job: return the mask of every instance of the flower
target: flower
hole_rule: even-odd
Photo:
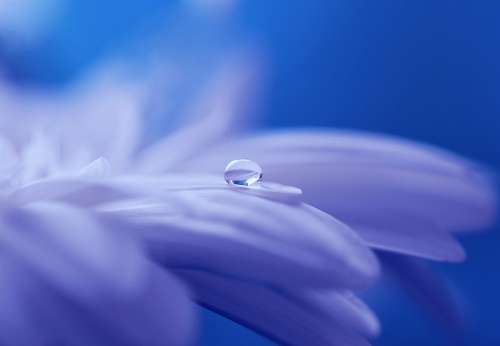
[[[494,220],[496,199],[488,176],[473,163],[438,149],[400,139],[355,132],[323,130],[299,130],[253,135],[238,135],[233,129],[238,108],[251,83],[245,61],[223,66],[194,103],[190,124],[150,145],[143,135],[144,110],[151,101],[148,82],[118,78],[107,71],[62,94],[49,95],[15,91],[5,84],[2,115],[0,125],[5,138],[2,144],[2,213],[1,260],[5,262],[0,280],[6,288],[0,291],[1,316],[0,343],[8,345],[64,344],[77,345],[181,345],[190,343],[196,323],[190,299],[282,343],[294,345],[364,345],[379,332],[379,324],[373,312],[353,293],[375,281],[379,274],[378,250],[442,261],[463,261],[465,252],[452,235],[456,232],[484,227]],[[235,157],[256,160],[264,168],[265,187],[239,188],[225,184],[221,169]],[[304,192],[282,186],[271,182],[300,187]]]

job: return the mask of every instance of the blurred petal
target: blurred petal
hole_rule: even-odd
[[[347,291],[334,290],[322,291],[311,290],[306,292],[288,292],[288,295],[298,301],[308,306],[312,309],[317,310],[331,320],[346,328],[353,330],[363,336],[372,337],[377,336],[380,332],[380,326],[377,318],[368,306],[351,292]]]
[[[107,177],[111,175],[111,166],[108,160],[102,157],[98,158],[85,167],[80,171],[80,176],[90,178],[100,178]]]
[[[377,223],[373,222],[369,227],[364,226],[364,222],[359,222],[364,216],[344,220],[360,234],[367,244],[374,248],[403,254],[416,256],[434,260],[442,261],[457,262],[465,260],[465,251],[457,240],[451,235],[439,227],[432,223],[412,215],[400,215],[399,219],[395,220],[394,214],[392,219],[378,221]]]
[[[22,184],[31,181],[44,178],[52,174],[59,169],[60,155],[60,148],[53,140],[41,132],[38,132],[33,135],[28,143],[23,149],[21,155],[22,165],[21,170],[16,179]]]
[[[281,344],[288,345],[347,346],[368,345],[368,343],[358,332],[364,332],[365,325],[374,323],[374,318],[370,311],[355,308],[338,293],[333,291],[330,296],[323,296],[321,302],[312,302],[307,294],[290,295],[285,291],[227,278],[223,278],[207,273],[192,271],[179,271],[178,274],[194,288],[197,299],[201,305],[221,314],[258,332]]]
[[[34,133],[41,134],[50,140],[51,144],[57,146],[59,158],[67,167],[61,164],[62,168],[73,168],[89,162],[90,159],[104,156],[108,158],[114,167],[121,168],[126,166],[140,144],[142,132],[142,121],[145,99],[145,84],[140,81],[134,81],[122,71],[122,67],[116,64],[108,63],[98,68],[86,78],[68,89],[48,91],[34,89],[21,90],[0,82],[0,129],[16,146],[21,147],[30,141]],[[37,135],[37,144],[41,140]],[[13,117],[20,121],[12,121]]]
[[[8,308],[0,313],[0,343],[7,345],[69,344],[74,345],[184,345],[191,337],[193,318],[186,290],[174,279],[145,260],[134,240],[122,232],[118,233],[111,220],[101,222],[89,213],[56,204],[37,204],[24,209],[2,209],[0,217],[1,224],[0,241],[2,247],[0,273],[0,304]]]
[[[3,171],[12,167],[18,164],[19,156],[16,151],[14,147],[12,146],[10,142],[3,137],[0,137],[0,154],[2,158],[0,162],[0,170]]]
[[[496,197],[490,181],[474,164],[450,154],[427,146],[393,138],[346,132],[322,131],[291,131],[226,142],[200,153],[198,157],[179,166],[179,170],[193,170],[211,172],[221,171],[229,160],[244,157],[258,162],[263,168],[265,178],[301,187],[306,201],[350,224],[374,247],[436,259],[463,260],[463,254],[457,243],[442,233],[449,231],[484,227],[494,220],[496,209]],[[436,241],[436,246],[418,246],[431,241]],[[411,243],[411,236],[416,238],[415,247]],[[421,232],[417,226],[426,227]],[[397,232],[402,233],[394,237]]]
[[[20,158],[14,147],[13,147],[9,141],[1,137],[0,138],[0,156],[2,159],[0,162],[0,187],[7,187],[15,177],[15,173],[17,173],[19,169],[20,163]]]
[[[9,201],[17,205],[22,205],[39,201],[60,201],[81,207],[86,206],[90,206],[102,203],[128,198],[134,196],[133,192],[112,184],[108,181],[98,179],[71,177],[61,177],[37,181],[26,185],[13,191],[9,196]]]
[[[259,74],[260,62],[256,54],[245,50],[244,54],[240,53],[230,59],[228,63],[222,65],[197,98],[192,96],[189,100],[191,108],[186,111],[185,115],[190,121],[187,125],[148,148],[138,158],[136,170],[142,173],[161,173],[186,159],[196,155],[205,147],[220,138],[241,127],[245,119],[244,115],[250,106],[249,99],[255,92],[255,80]]]
[[[71,117],[66,117],[66,123],[62,131],[67,131],[70,127],[78,126],[80,135],[76,138],[67,138],[68,142],[78,145],[93,149],[94,157],[105,156],[116,170],[127,167],[141,143],[142,139],[142,123],[146,106],[146,100],[147,96],[146,83],[132,80],[122,69],[127,68],[119,65],[106,64],[94,72],[93,76],[79,86],[73,93],[81,99],[76,101],[83,107],[76,115],[72,113]],[[75,131],[68,131],[73,136]]]

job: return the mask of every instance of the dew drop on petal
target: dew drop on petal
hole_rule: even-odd
[[[229,184],[232,185],[249,186],[258,182],[262,179],[262,168],[258,164],[253,161],[246,159],[239,159],[231,161],[226,167],[224,174],[225,181]]]

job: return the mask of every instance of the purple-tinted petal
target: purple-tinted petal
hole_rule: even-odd
[[[397,217],[393,215],[385,220],[379,220],[368,225],[364,225],[365,215],[351,218],[345,220],[366,242],[369,245],[374,248],[404,254],[411,255],[433,260],[455,262],[459,262],[465,260],[465,252],[460,244],[452,235],[433,223],[418,217],[411,215],[401,215]]]
[[[255,91],[255,80],[258,75],[259,59],[249,52],[244,52],[248,54],[238,54],[221,66],[212,79],[203,89],[198,97],[190,97],[190,108],[183,115],[192,121],[184,127],[156,143],[142,152],[137,161],[135,170],[144,173],[160,173],[195,155],[222,136],[226,136],[230,131],[241,127],[244,120],[243,114],[247,111],[249,98]]]
[[[332,293],[331,301],[324,295],[320,304],[310,301],[311,297],[298,293],[289,296],[286,291],[221,277],[207,273],[192,271],[178,271],[179,275],[191,284],[195,291],[196,298],[200,304],[242,324],[247,326],[281,344],[290,345],[333,346],[345,346],[370,345],[367,341],[357,333],[358,329],[363,329],[362,323],[369,319],[372,324],[374,316],[366,310],[355,310],[336,293]],[[344,316],[336,314],[340,312],[349,314],[346,320],[341,321]],[[355,320],[355,324],[349,324]]]
[[[0,137],[0,156],[2,159],[0,163],[0,187],[10,187],[9,185],[19,169],[20,163],[20,159],[18,154],[15,150],[11,143],[4,138]]]
[[[100,157],[92,162],[81,170],[79,176],[87,178],[102,178],[109,177],[111,173],[111,165],[107,159]]]
[[[5,170],[9,170],[15,166],[19,163],[19,156],[15,149],[9,141],[2,137],[0,137],[0,154],[2,158],[0,165],[0,172],[4,172]]]
[[[346,226],[316,209],[301,203],[286,203],[232,189],[224,183],[187,186],[179,187],[159,179],[153,186],[155,190],[155,198],[151,200],[131,200],[128,204],[123,202],[102,206],[100,210],[139,222],[140,235],[147,241],[155,256],[167,266],[202,269],[220,273],[270,282],[286,282],[296,285],[337,285],[345,287],[364,285],[377,276],[378,268],[375,258],[362,241]],[[150,180],[147,185],[154,183]]]
[[[66,177],[61,177],[34,182],[14,190],[9,196],[10,201],[15,204],[20,205],[41,201],[62,201],[73,205],[82,206],[90,206],[111,201],[127,198],[136,194],[133,191],[125,189],[115,185],[110,181],[89,179],[90,178]]]
[[[105,65],[101,70],[97,70],[87,79],[80,83],[66,95],[62,95],[61,99],[56,98],[52,101],[58,103],[60,120],[58,126],[47,130],[62,141],[66,155],[69,156],[82,149],[90,151],[94,157],[105,156],[111,163],[113,167],[120,168],[124,167],[137,149],[140,139],[145,94],[144,87],[141,83],[132,83],[121,74],[118,66]],[[53,118],[48,118],[48,122],[53,122]],[[73,130],[78,127],[78,131]]]
[[[20,172],[16,178],[21,183],[44,178],[53,173],[58,169],[60,160],[58,147],[54,140],[42,133],[38,131],[23,148],[21,155],[22,165]]]
[[[56,144],[61,166],[71,166],[63,168],[75,168],[100,156],[106,156],[114,167],[121,169],[127,165],[138,147],[142,131],[142,121],[145,99],[145,84],[127,79],[118,65],[106,64],[92,73],[85,79],[68,89],[47,92],[38,90],[20,90],[4,85],[5,99],[0,98],[0,131],[21,148],[31,140],[34,132],[42,133],[51,140],[51,144]],[[33,155],[32,160],[41,154],[40,160],[46,162],[45,156],[51,152],[44,149]],[[11,121],[14,117],[19,121]]]
[[[446,258],[450,260],[458,260],[462,257],[456,244],[442,232],[483,227],[491,223],[495,216],[496,206],[496,197],[491,183],[475,165],[453,155],[430,147],[392,138],[346,132],[322,131],[291,131],[280,134],[272,134],[226,142],[200,153],[199,157],[179,166],[179,170],[191,171],[220,172],[229,160],[242,157],[254,160],[262,166],[265,179],[277,181],[302,188],[306,201],[346,222],[355,221],[363,237],[362,229],[370,230],[370,243],[375,246],[432,258]],[[409,243],[403,239],[399,245],[391,235],[405,225],[407,217],[409,226],[402,232],[410,235],[410,229],[418,238],[427,239],[433,234],[429,229],[442,230],[435,233],[436,241],[443,252],[437,254],[438,246],[425,252],[422,247],[408,248]],[[415,225],[433,225],[419,235]],[[380,237],[371,230],[380,232]],[[392,227],[379,227],[388,224]]]
[[[40,204],[21,209],[2,209],[0,216],[2,227],[0,242],[2,246],[0,273],[0,303],[8,309],[0,311],[0,344],[27,346],[40,344],[103,345],[184,345],[191,338],[193,318],[188,296],[185,289],[177,281],[143,258],[140,249],[131,237],[112,226],[112,219],[104,223],[87,212],[55,204]]]
[[[380,325],[378,319],[368,306],[351,292],[347,291],[333,290],[322,291],[312,290],[304,292],[288,292],[288,295],[298,301],[312,309],[316,310],[345,328],[346,328],[367,337],[372,337],[377,336],[380,332]]]

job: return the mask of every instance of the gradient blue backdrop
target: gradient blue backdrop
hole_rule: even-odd
[[[264,105],[263,121],[266,127],[328,126],[357,128],[395,134],[439,145],[476,159],[500,171],[500,1],[425,0],[415,1],[382,0],[376,1],[342,0],[244,1],[233,21],[231,36],[250,37],[267,49],[270,62],[270,73]],[[54,87],[72,80],[95,61],[124,46],[130,37],[140,37],[142,30],[156,20],[155,13],[175,7],[176,0],[166,4],[161,0],[129,1],[71,1],[64,17],[58,20],[47,38],[31,48],[14,52],[0,51],[0,59],[7,68],[12,79],[19,83],[34,83]],[[500,345],[500,269],[500,235],[498,231],[464,238],[469,260],[461,265],[436,265],[437,269],[467,298],[468,327],[466,331],[467,345],[482,346]],[[457,345],[395,286],[388,285],[381,296],[372,303],[383,323],[383,333],[375,345]],[[203,319],[202,345],[271,345],[268,341],[230,322],[205,311]]]

